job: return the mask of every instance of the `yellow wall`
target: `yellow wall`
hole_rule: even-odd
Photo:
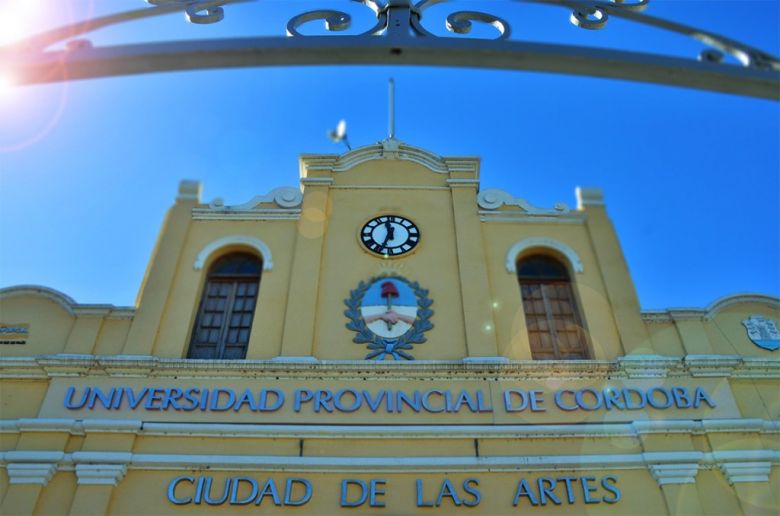
[[[501,514],[530,510],[528,498],[512,506],[520,478],[535,486],[541,477],[614,477],[622,495],[620,502],[605,503],[611,494],[596,484],[598,503],[585,503],[579,486],[571,506],[560,480],[556,492],[564,503],[533,507],[534,513],[623,514],[776,514],[780,505],[778,355],[752,344],[741,321],[756,314],[780,322],[780,299],[757,295],[729,296],[706,308],[641,312],[617,236],[597,193],[582,190],[577,210],[538,209],[508,194],[500,207],[479,205],[479,161],[472,158],[442,158],[412,147],[385,142],[340,156],[304,156],[301,161],[302,203],[286,208],[269,196],[241,209],[200,203],[194,184],[184,182],[176,202],[166,216],[134,308],[80,304],[44,286],[0,290],[0,324],[30,326],[24,343],[0,347],[0,513],[5,514],[126,514],[258,510],[255,506],[174,505],[166,499],[167,487],[176,476],[209,477],[219,484],[229,478],[273,479],[280,487],[291,477],[310,480],[314,496],[304,507],[275,506],[267,497],[259,509],[267,513],[418,512]],[[482,391],[495,411],[449,413],[369,411],[293,411],[290,397],[280,410],[266,412],[129,408],[68,408],[64,401],[69,387],[80,393],[89,388],[168,389],[279,389],[291,396],[298,389],[368,392]],[[209,244],[227,236],[260,240],[272,253],[266,261],[246,361],[195,361],[185,359],[208,268],[221,255],[238,249],[258,253],[250,244],[233,243],[215,251],[197,268]],[[566,263],[592,352],[590,361],[533,361],[516,275],[507,269],[507,254],[514,245],[528,239],[552,241],[555,245],[530,247],[511,261],[533,252],[549,253]],[[387,274],[400,275],[428,290],[434,312],[427,342],[413,346],[414,362],[365,362],[366,345],[353,343],[354,332],[347,330],[344,301],[361,281]],[[706,390],[715,406],[568,411],[554,405],[554,392],[592,388],[599,392],[673,386]],[[384,213],[413,219],[422,233],[420,244],[407,256],[387,259],[371,255],[361,247],[358,234],[365,221]],[[350,509],[341,505],[342,480],[382,481],[377,499],[386,507]],[[506,389],[539,390],[545,409],[510,412],[500,408]],[[421,507],[435,497],[447,480],[461,501],[476,501],[462,485],[481,491],[476,507],[458,506],[446,495],[440,508]],[[574,253],[580,262],[570,262],[560,245]],[[194,488],[184,483],[178,492],[185,497]],[[239,498],[249,493],[245,480]]]

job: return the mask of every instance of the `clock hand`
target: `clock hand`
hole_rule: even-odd
[[[387,243],[394,239],[394,233],[395,229],[389,221],[384,224],[387,230],[385,238],[379,249],[383,249],[387,247]]]

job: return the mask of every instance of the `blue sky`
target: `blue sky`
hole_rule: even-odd
[[[348,121],[353,146],[374,143],[386,136],[386,83],[392,75],[397,83],[397,134],[400,139],[443,155],[476,155],[482,158],[482,188],[502,188],[543,208],[562,200],[573,207],[575,186],[601,186],[644,308],[704,306],[721,296],[744,291],[780,295],[780,104],[772,101],[630,82],[532,73],[440,68],[369,66],[270,68],[140,75],[7,89],[0,93],[0,285],[41,284],[63,291],[80,302],[132,305],[166,210],[173,203],[179,179],[198,179],[204,182],[204,201],[218,196],[235,205],[281,185],[297,185],[299,154],[343,151],[324,136],[342,117]],[[575,29],[564,9],[485,0],[453,2],[430,12],[434,22],[451,10],[476,8],[505,15],[513,26],[513,39],[612,47],[692,57],[702,48],[697,43],[611,19],[602,32]],[[343,8],[355,14],[358,29],[370,25],[368,9],[342,0],[319,2],[273,0],[227,7],[225,20],[213,26],[190,25],[178,14],[108,28],[89,35],[95,46],[143,41],[283,34],[287,19],[316,5]],[[714,31],[776,55],[780,53],[780,5],[778,1],[655,0],[646,13]],[[58,7],[21,12],[35,1],[0,0],[0,34],[35,32],[93,15],[144,7],[142,0],[58,0]]]

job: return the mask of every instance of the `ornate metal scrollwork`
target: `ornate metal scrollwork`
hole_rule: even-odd
[[[183,6],[187,20],[195,24],[210,24],[220,22],[224,17],[224,10],[221,6],[232,2],[229,0],[146,0],[146,2],[152,5],[158,6],[179,5]]]
[[[305,36],[298,31],[299,26],[315,20],[324,20],[325,24],[325,28],[329,31],[342,31],[348,29],[351,25],[351,18],[349,14],[341,11],[329,10],[320,10],[303,13],[294,17],[288,22],[286,30],[288,36]]]
[[[350,0],[372,9],[376,22],[372,28],[358,34],[335,34],[350,29],[353,20],[348,12],[326,9],[302,13],[289,20],[286,28],[289,38],[238,38],[153,43],[143,47],[130,45],[100,48],[68,43],[83,34],[115,24],[182,11],[191,22],[201,24],[220,22],[224,17],[224,6],[251,0],[145,0],[153,7],[123,12],[87,20],[35,35],[18,43],[0,48],[0,62],[8,73],[14,75],[16,84],[30,84],[92,77],[226,66],[265,66],[283,64],[390,64],[436,65],[536,71],[618,78],[740,94],[780,100],[780,58],[711,32],[644,14],[650,0],[507,0],[503,6],[538,4],[569,10],[571,22],[578,27],[592,30],[603,29],[611,17],[693,39],[704,45],[699,54],[689,59],[648,53],[511,40],[512,31],[506,17],[479,11],[455,11],[445,16],[444,29],[461,37],[444,38],[440,29],[434,33],[425,17],[429,8],[438,4],[454,4],[456,0]],[[474,22],[492,25],[499,33],[492,42],[469,34]],[[329,36],[306,36],[299,29],[303,24],[323,19]],[[70,51],[47,50],[50,46],[63,43]],[[726,55],[735,59],[743,68],[724,62]],[[488,3],[492,11],[501,2]]]

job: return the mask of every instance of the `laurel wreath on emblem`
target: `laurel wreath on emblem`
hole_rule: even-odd
[[[382,360],[387,356],[391,356],[396,360],[414,360],[413,356],[405,351],[413,350],[413,344],[421,344],[427,341],[424,332],[434,327],[430,320],[434,312],[430,308],[432,300],[428,298],[428,290],[421,288],[417,282],[411,282],[400,276],[390,275],[386,276],[376,276],[365,282],[361,280],[356,289],[350,291],[350,298],[343,300],[348,309],[343,312],[350,320],[346,326],[349,330],[355,331],[357,335],[353,338],[353,342],[361,344],[368,343],[367,348],[371,351],[366,355],[365,360]],[[383,279],[394,279],[402,282],[411,288],[417,298],[417,316],[411,328],[405,333],[397,338],[386,338],[376,334],[368,328],[362,316],[360,309],[363,298],[367,290],[377,281]]]

